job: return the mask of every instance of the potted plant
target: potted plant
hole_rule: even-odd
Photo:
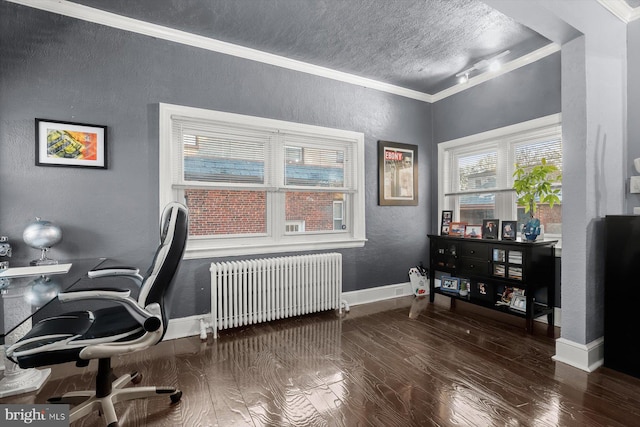
[[[540,220],[535,217],[538,203],[548,203],[551,208],[556,203],[560,203],[559,193],[560,189],[552,186],[553,183],[560,182],[562,177],[557,166],[547,163],[545,158],[542,158],[540,164],[530,167],[526,167],[516,164],[516,168],[513,174],[514,180],[513,187],[518,197],[517,201],[518,205],[524,206],[525,212],[530,214],[530,219],[523,229],[523,233],[526,239],[531,241],[535,240],[540,233]]]

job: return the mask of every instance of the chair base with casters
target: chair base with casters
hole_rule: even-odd
[[[167,328],[172,293],[171,289],[184,252],[188,233],[188,219],[186,207],[178,203],[170,203],[164,210],[160,223],[160,245],[155,254],[152,264],[144,276],[138,275],[138,270],[115,267],[89,273],[88,277],[111,277],[116,281],[130,279],[140,286],[137,298],[131,297],[131,290],[122,288],[98,288],[73,290],[58,294],[58,299],[63,302],[94,300],[108,303],[108,307],[95,310],[65,312],[53,317],[46,318],[37,323],[27,334],[6,350],[7,356],[22,368],[32,368],[74,361],[78,367],[86,367],[92,359],[98,359],[98,370],[95,383],[95,390],[70,392],[58,397],[51,398],[48,402],[73,405],[69,418],[71,422],[97,411],[104,416],[107,427],[119,426],[114,405],[119,402],[166,395],[173,404],[181,400],[182,392],[172,387],[126,387],[130,382],[137,385],[142,377],[136,372],[116,378],[111,367],[111,357],[144,350],[162,341]]]
[[[118,427],[118,421],[114,406],[116,403],[131,400],[149,398],[168,394],[172,404],[181,400],[182,392],[172,387],[159,387],[153,386],[125,388],[129,383],[138,384],[142,377],[138,372],[123,375],[118,378],[115,377],[111,368],[111,359],[106,358],[98,360],[98,371],[96,377],[96,390],[76,391],[67,393],[61,396],[48,399],[48,403],[73,405],[69,415],[69,421],[73,422],[97,410],[105,417],[105,421],[108,427]]]

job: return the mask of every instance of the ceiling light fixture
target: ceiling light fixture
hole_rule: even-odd
[[[477,70],[482,72],[487,71],[498,71],[501,67],[502,63],[498,60],[511,52],[507,50],[488,59],[484,59],[476,63],[471,67],[467,69],[456,74],[456,76],[461,84],[467,82],[469,78],[469,74],[473,71]]]

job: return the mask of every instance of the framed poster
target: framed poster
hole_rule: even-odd
[[[379,205],[384,206],[400,205],[403,206],[414,206],[418,205],[418,169],[417,146],[386,141],[378,141],[378,147],[379,169]]]
[[[74,167],[107,168],[107,126],[39,119],[35,118],[35,126],[36,146],[35,165],[40,166],[59,166]]]

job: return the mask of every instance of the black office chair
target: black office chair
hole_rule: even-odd
[[[70,392],[60,397],[51,398],[48,402],[76,405],[70,411],[70,423],[99,409],[104,415],[106,423],[109,427],[119,426],[113,403],[129,400],[168,394],[173,404],[180,400],[182,392],[172,387],[140,387],[124,388],[129,381],[135,384],[140,382],[141,376],[136,372],[116,378],[111,370],[111,357],[149,348],[162,340],[167,328],[172,286],[183,255],[188,233],[188,216],[186,207],[178,203],[170,203],[163,211],[160,229],[160,245],[155,254],[152,264],[144,277],[139,274],[137,269],[111,268],[89,272],[89,277],[103,277],[130,278],[141,284],[137,300],[131,297],[129,289],[95,289],[66,292],[58,295],[60,301],[98,300],[116,304],[92,311],[66,313],[39,321],[28,334],[7,349],[7,356],[23,368],[29,368],[75,361],[78,367],[88,366],[90,359],[99,359],[95,390]]]

